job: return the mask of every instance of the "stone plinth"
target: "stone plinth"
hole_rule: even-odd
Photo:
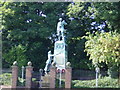
[[[18,74],[18,67],[16,66],[12,66],[12,88],[16,88],[17,86]]]
[[[25,87],[27,88],[31,88],[32,84],[32,77],[33,67],[31,66],[27,66],[26,69],[26,80]]]
[[[55,83],[56,73],[56,69],[53,65],[50,69],[50,88],[55,88]]]
[[[72,68],[71,67],[67,67],[65,70],[65,88],[71,88],[71,82],[72,72]]]

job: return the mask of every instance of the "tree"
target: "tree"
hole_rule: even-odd
[[[17,61],[18,63],[19,68],[20,67],[25,66],[27,62],[26,63],[27,59],[27,58],[25,54],[26,50],[25,47],[21,46],[23,45],[17,45],[19,46],[12,47],[7,54],[4,54],[3,56],[7,61],[8,63],[12,65],[14,61]]]
[[[120,20],[119,22],[120,13],[119,15],[120,11],[119,9],[120,7],[120,2],[93,2],[95,3],[91,2],[75,2],[77,3],[73,3],[69,5],[68,9],[68,13],[67,13],[69,16],[79,20],[79,24],[76,24],[79,26],[81,23],[85,28],[83,29],[91,32],[94,31],[103,30],[107,32],[110,31],[118,31],[116,32],[120,33],[120,22],[119,24]],[[84,24],[82,24],[82,21],[84,21]],[[87,29],[86,27],[87,25]]]
[[[105,24],[108,29],[109,27],[109,31],[116,31],[120,33],[120,18],[119,20],[120,14],[120,9],[119,11],[120,6],[120,2],[107,2],[105,3],[102,2],[98,3],[93,3],[94,7],[95,7],[96,13],[94,14],[96,19],[96,21],[100,22],[104,22],[104,24]]]
[[[91,68],[93,69],[91,62],[88,59],[88,57],[86,57],[86,53],[84,51],[85,40],[83,39],[81,40],[80,38],[85,35],[86,32],[91,31],[91,33],[94,29],[92,31],[91,27],[91,23],[94,21],[95,21],[93,17],[92,19],[92,15],[93,11],[89,12],[89,9],[92,8],[92,4],[88,2],[84,3],[80,2],[77,2],[69,4],[68,9],[67,15],[68,15],[70,20],[69,22],[68,39],[68,43],[69,49],[67,50],[71,53],[68,54],[71,59],[71,61],[73,64],[74,66],[75,64],[75,68],[87,69],[91,69]]]
[[[97,32],[94,34],[87,33],[87,36],[84,37],[88,40],[85,43],[85,50],[90,57],[89,59],[93,61],[92,62],[96,67],[99,66],[100,68],[100,63],[106,63],[110,71],[110,69],[111,69],[118,72],[118,70],[120,63],[120,34],[115,32],[110,32],[106,33],[108,32],[100,33]]]

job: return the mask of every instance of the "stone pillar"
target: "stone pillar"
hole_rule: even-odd
[[[55,83],[56,73],[56,69],[53,65],[50,69],[50,88],[55,88]]]
[[[71,84],[72,74],[72,68],[71,67],[67,67],[65,70],[65,88],[71,88]]]
[[[18,68],[16,60],[13,64],[12,69],[12,88],[16,88],[17,86],[18,74]]]
[[[28,66],[26,66],[26,80],[25,87],[27,88],[31,88],[32,86],[32,77],[33,67],[31,65],[33,64],[30,62],[28,62]]]

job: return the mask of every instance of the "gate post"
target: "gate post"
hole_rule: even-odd
[[[71,88],[71,84],[72,74],[72,68],[70,66],[70,61],[69,63],[68,61],[67,66],[65,70],[65,88]]]
[[[27,88],[31,88],[32,86],[32,74],[33,70],[32,63],[30,62],[28,62],[28,66],[26,66],[26,80],[25,87]]]
[[[12,88],[16,88],[17,86],[18,74],[18,69],[17,62],[16,60],[13,64],[12,69]]]
[[[56,74],[56,70],[55,66],[51,66],[50,71],[50,88],[55,88],[55,82]]]

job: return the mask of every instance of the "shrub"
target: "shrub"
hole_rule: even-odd
[[[11,73],[3,73],[5,74],[1,74],[0,76],[1,80],[0,78],[0,84],[3,85],[11,85],[11,80],[12,76]]]
[[[119,88],[120,86],[118,84],[118,79],[113,79],[109,77],[106,77],[98,79],[98,88]],[[80,80],[73,80],[72,83],[72,88],[95,88],[96,86],[96,80],[88,80],[84,81]]]

